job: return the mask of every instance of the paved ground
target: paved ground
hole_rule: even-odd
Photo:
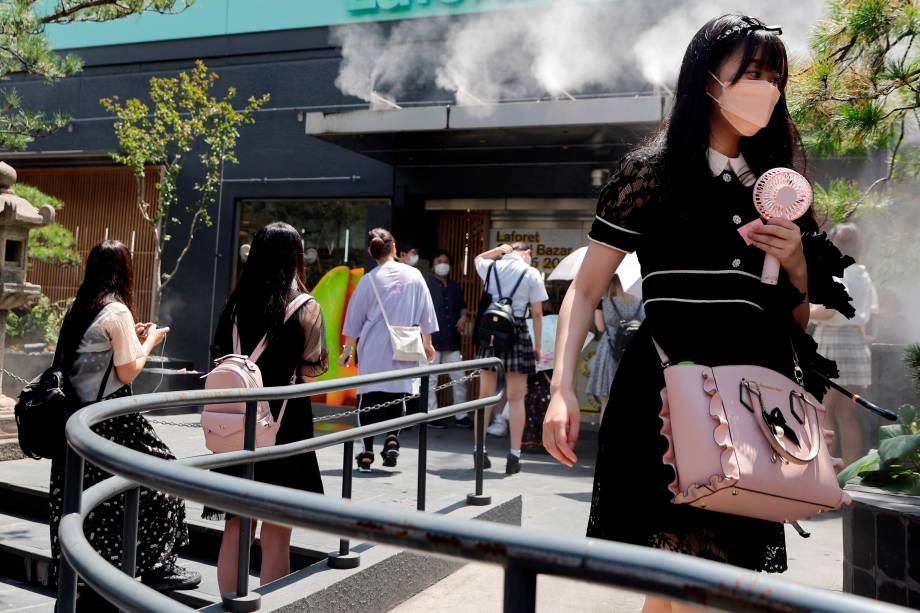
[[[490,439],[488,446],[495,467],[486,474],[486,493],[523,494],[523,526],[581,536],[587,521],[594,452],[593,431],[587,430],[579,447],[580,465],[572,469],[562,467],[543,454],[525,454],[522,473],[508,478],[504,474],[504,458],[508,439]],[[501,610],[503,577],[497,567],[472,564],[396,608],[401,613],[475,610],[482,613]],[[460,502],[473,489],[472,442],[469,430],[429,430],[428,509],[438,510]],[[790,568],[787,579],[836,590],[840,590],[842,550],[840,520],[832,516],[807,525],[814,535],[807,542],[788,530]],[[554,578],[540,578],[538,590],[540,611],[638,611],[641,606],[641,595]],[[379,469],[368,475],[355,474],[354,499],[415,508],[417,452],[415,431],[403,435],[403,451],[398,469]],[[170,416],[157,419],[156,428],[180,457],[205,452],[199,429],[173,425],[197,420],[197,416]],[[0,480],[43,489],[47,488],[48,463],[29,460],[0,462]],[[8,584],[0,584],[0,611],[43,611],[49,608],[47,600]],[[320,451],[319,459],[327,495],[340,493],[342,469],[341,447]],[[294,540],[303,545],[327,552],[337,548],[337,536],[297,529]],[[200,504],[188,502],[189,516],[199,517]]]

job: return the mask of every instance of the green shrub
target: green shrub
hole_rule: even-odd
[[[70,300],[54,302],[43,294],[33,306],[14,310],[9,313],[6,324],[6,331],[7,347],[15,349],[21,349],[23,345],[31,343],[46,343],[49,349],[53,349],[56,345],[60,328]]]

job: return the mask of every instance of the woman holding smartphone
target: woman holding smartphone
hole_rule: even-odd
[[[133,313],[134,281],[132,259],[129,249],[119,241],[107,240],[93,247],[86,260],[84,279],[63,325],[59,339],[69,383],[82,404],[131,395],[131,384],[142,371],[148,358],[165,339],[169,329],[147,322],[136,322]],[[201,581],[200,574],[177,565],[177,550],[188,543],[184,502],[178,498],[141,487],[137,552],[137,573],[144,583],[159,590],[194,589]],[[106,420],[92,428],[96,433],[122,446],[165,459],[175,459],[169,448],[142,414],[131,414]],[[91,544],[106,560],[117,566],[121,558],[121,542],[125,497],[121,495],[93,510],[86,519],[84,529]],[[61,459],[52,459],[49,502],[52,557],[52,584],[56,583],[60,549],[58,529],[63,509],[65,463],[62,449]],[[84,469],[83,488],[87,489],[112,475],[87,462]],[[98,601],[88,589],[81,589],[78,607],[87,610],[108,610],[110,605]]]

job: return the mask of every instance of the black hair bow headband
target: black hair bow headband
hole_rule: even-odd
[[[783,35],[782,25],[765,25],[759,22],[749,18],[742,19],[746,23],[736,25],[722,32],[714,41],[719,42],[727,38],[743,32],[756,31],[760,30],[772,32],[778,35]]]

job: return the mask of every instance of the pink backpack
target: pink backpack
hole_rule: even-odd
[[[268,337],[264,336],[249,356],[242,354],[237,326],[234,320],[232,331],[234,353],[223,356],[215,360],[216,367],[201,378],[206,379],[205,389],[254,389],[263,387],[262,375],[256,362],[268,346]],[[207,448],[216,453],[241,450],[244,445],[246,402],[205,404],[201,418]],[[277,421],[273,418],[268,401],[260,401],[257,408],[256,425],[256,447],[271,446],[275,444],[278,429],[288,402],[284,400]],[[302,306],[313,298],[305,293],[299,295],[286,306],[285,323]]]

